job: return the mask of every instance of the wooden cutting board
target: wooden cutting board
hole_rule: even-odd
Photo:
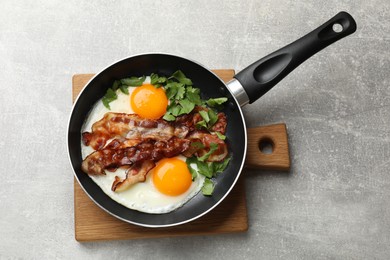
[[[247,206],[246,208],[245,189],[242,176],[231,192],[222,203],[209,213],[199,219],[183,225],[166,228],[146,228],[126,223],[110,215],[101,209],[87,196],[78,183],[74,178],[75,239],[80,242],[93,241],[150,238],[197,235],[208,235],[238,232],[243,232],[248,229]],[[248,129],[248,153],[245,165],[249,167],[261,169],[289,170],[290,163],[286,128],[285,124],[279,124],[268,126]],[[72,77],[73,102],[78,94],[88,81],[92,78],[94,74],[77,74]],[[226,70],[213,70],[223,81],[229,81],[234,75],[234,70],[228,69]],[[272,154],[266,154],[260,151],[259,147],[262,142],[269,143],[273,148]]]

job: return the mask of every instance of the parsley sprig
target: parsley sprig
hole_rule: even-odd
[[[115,80],[112,85],[112,87],[107,89],[106,93],[102,99],[103,104],[106,108],[110,109],[110,107],[109,103],[117,99],[117,95],[116,92],[119,88],[122,93],[123,93],[127,95],[129,94],[128,89],[129,86],[141,86],[147,77],[143,76],[141,77],[136,77],[124,78],[119,80]]]
[[[193,179],[195,179],[199,173],[200,174],[206,177],[203,185],[202,190],[203,195],[211,196],[214,189],[214,184],[211,179],[217,175],[225,170],[231,158],[229,157],[224,160],[225,161],[219,162],[206,162],[195,156],[186,159],[186,162],[191,174]]]
[[[174,73],[168,78],[164,87],[166,91],[167,98],[169,99],[170,103],[165,114],[163,118],[167,121],[175,121],[176,117],[184,114],[189,114],[194,109],[196,105],[203,105],[200,96],[200,89],[193,87],[191,79],[187,78],[182,71],[179,70]]]

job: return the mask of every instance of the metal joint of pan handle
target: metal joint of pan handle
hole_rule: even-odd
[[[244,88],[241,84],[237,79],[234,78],[226,84],[228,88],[236,99],[241,107],[249,103],[249,98]]]

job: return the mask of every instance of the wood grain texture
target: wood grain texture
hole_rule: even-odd
[[[247,129],[248,137],[247,158],[246,156],[245,166],[249,168],[265,169],[270,170],[279,170],[288,171],[290,168],[290,160],[288,142],[287,132],[285,124],[275,124],[277,125],[272,125],[260,127],[250,128]],[[272,145],[272,153],[268,154],[262,152],[259,147],[261,142],[265,142]]]
[[[211,212],[200,218],[189,223],[178,226],[165,228],[146,228],[130,224],[117,219],[98,207],[84,192],[76,180],[74,181],[75,225],[75,237],[77,241],[83,242],[90,241],[115,240],[166,237],[197,235],[208,235],[238,232],[242,232],[248,230],[247,211],[243,178],[236,185],[227,198]]]

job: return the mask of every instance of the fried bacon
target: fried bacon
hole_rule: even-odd
[[[134,139],[116,138],[118,139],[114,139],[109,143],[105,146],[105,149],[121,149],[134,146],[141,143],[144,140],[140,139]]]
[[[221,132],[219,133],[224,134],[226,133],[227,119],[225,114],[221,112],[217,114],[218,118],[217,122],[212,126],[211,130],[215,132]]]
[[[110,112],[106,113],[102,119],[94,123],[91,132],[82,133],[82,138],[85,145],[90,146],[96,150],[86,157],[82,163],[82,170],[86,173],[93,175],[105,174],[105,170],[115,171],[118,167],[127,167],[126,178],[121,180],[117,175],[111,189],[114,191],[121,191],[126,189],[135,183],[144,181],[148,172],[155,167],[155,163],[161,159],[173,157],[181,154],[187,157],[191,157],[195,154],[199,157],[209,152],[212,143],[217,144],[217,148],[209,157],[207,161],[212,162],[217,161],[221,161],[226,158],[228,151],[227,144],[216,135],[212,134],[205,130],[203,131],[196,129],[196,123],[204,119],[197,113],[205,108],[194,108],[194,112],[176,117],[176,121],[170,122],[160,119],[154,120],[142,118],[135,114],[116,113]],[[225,113],[217,113],[218,119],[216,123],[212,126],[211,131],[219,132],[224,135],[226,131],[227,119]]]
[[[196,142],[200,142],[202,144],[203,148],[193,149],[192,149],[192,153],[188,152],[191,150],[191,148],[188,150],[183,154],[187,157],[189,157],[196,153],[198,157],[202,156],[208,152],[209,152],[211,144],[213,143],[218,145],[217,149],[211,154],[207,160],[208,161],[210,162],[221,161],[226,158],[227,154],[228,156],[228,151],[226,143],[222,140],[218,138],[218,136],[201,131],[195,131],[187,138],[190,139],[192,143]],[[194,145],[190,146],[194,147]]]
[[[163,158],[168,158],[176,156],[187,150],[190,144],[190,140],[174,137],[166,141],[146,140],[134,146],[116,149],[104,149],[95,151],[86,157],[82,163],[82,170],[87,173],[92,175],[101,174],[105,174],[104,170],[107,169],[117,168],[123,166],[132,166],[132,165],[146,160],[150,160],[156,162]]]
[[[149,160],[145,160],[145,161],[138,162],[132,165],[132,167],[127,170],[126,173],[126,178],[122,180],[117,176],[115,176],[115,179],[111,187],[112,191],[116,191],[118,192],[123,191],[127,189],[132,185],[139,182],[143,182],[146,180],[146,176],[149,171],[155,167],[155,163],[153,161]]]
[[[180,127],[176,128],[164,120],[160,119],[155,120],[149,119],[144,119],[135,114],[116,113],[108,112],[103,118],[92,125],[92,133],[86,132],[82,134],[84,145],[90,146],[96,150],[99,150],[105,147],[107,141],[112,138],[140,139],[144,140],[150,138],[157,140],[167,140],[175,136],[183,138],[187,135],[188,129],[184,127]]]

